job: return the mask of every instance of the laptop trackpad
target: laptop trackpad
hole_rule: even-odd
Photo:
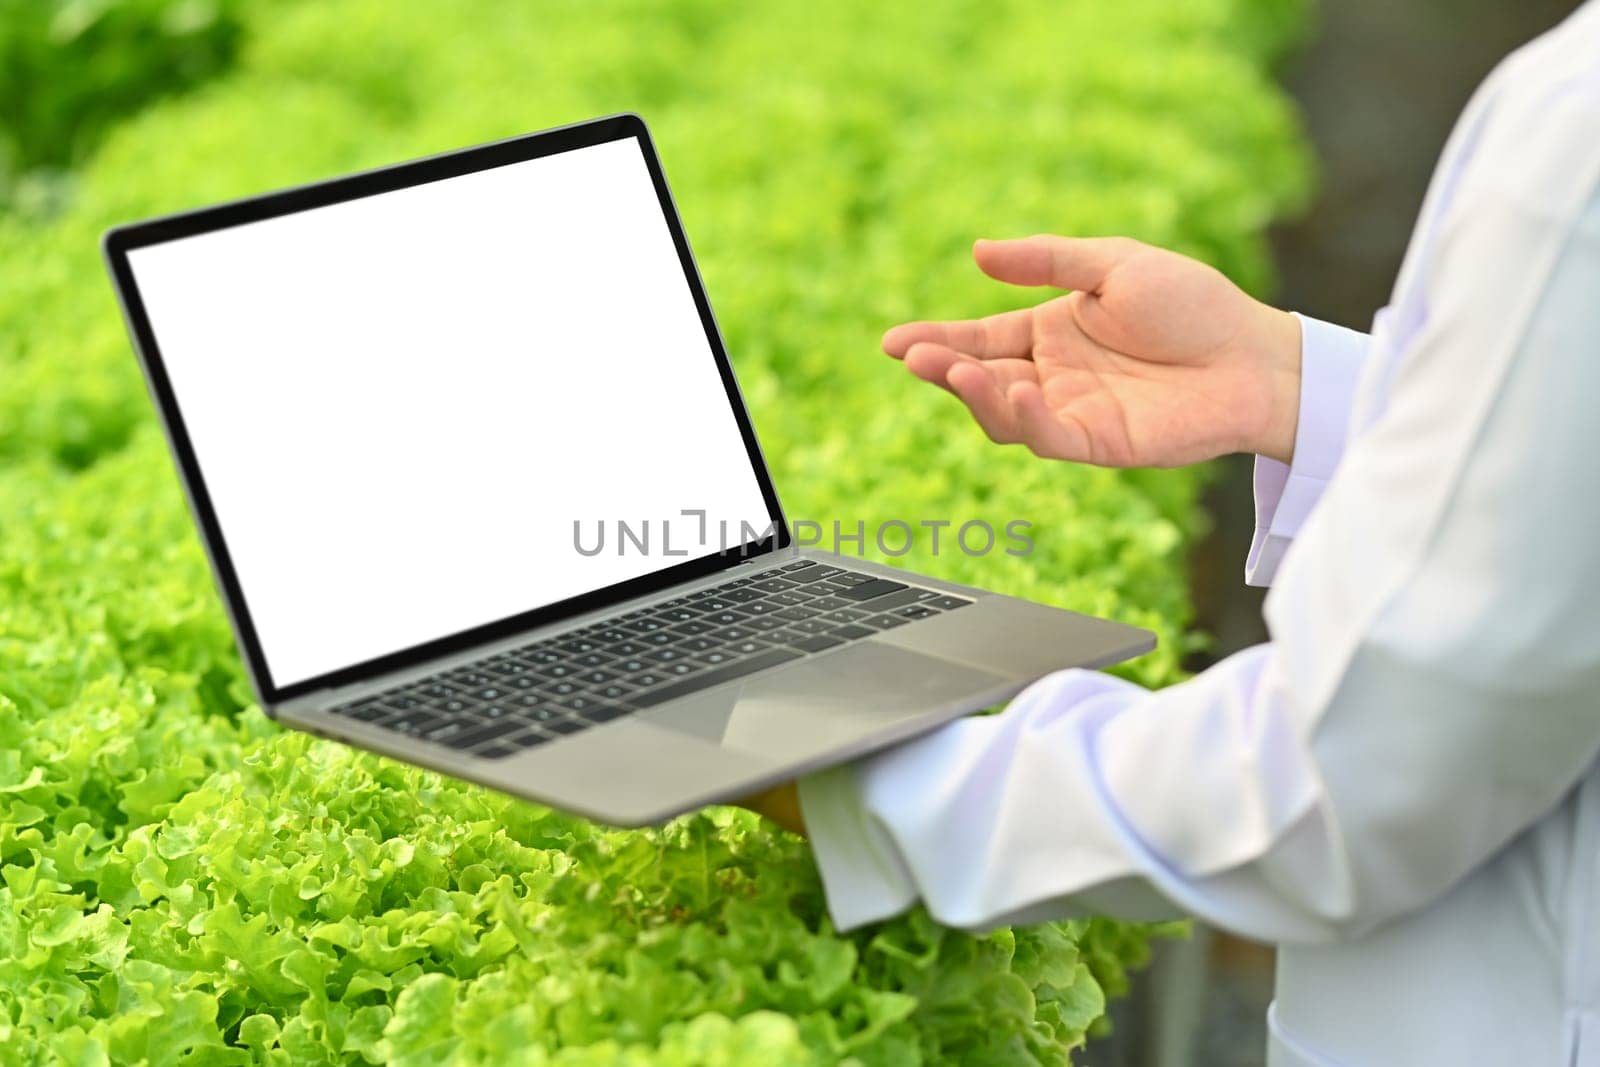
[[[865,752],[872,738],[923,717],[933,726],[940,710],[971,711],[987,705],[983,697],[1004,686],[1005,678],[981,670],[871,640],[728,685],[686,697],[671,705],[642,714],[640,718],[732,748],[776,757],[790,763],[831,751],[848,757],[852,745]]]

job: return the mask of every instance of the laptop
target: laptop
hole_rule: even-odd
[[[1006,698],[1053,669],[1112,664],[1153,648],[1151,633],[800,544],[784,515],[645,123],[626,113],[115,229],[103,239],[108,265],[254,688],[264,710],[283,724],[618,826],[648,825],[881,749]]]

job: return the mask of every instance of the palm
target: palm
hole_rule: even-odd
[[[1028,285],[1048,279],[1079,290],[1032,308],[975,321],[907,324],[888,333],[885,349],[904,358],[914,373],[956,392],[995,441],[1024,443],[1041,455],[1113,466],[1174,466],[1246,447],[1274,422],[1278,384],[1261,356],[1264,328],[1284,325],[1214,270],[1177,254],[1117,240],[1063,243],[1092,246],[1087,268],[1061,258],[1059,245],[1040,247],[1037,240],[1002,243],[1003,255],[978,257],[989,274]]]

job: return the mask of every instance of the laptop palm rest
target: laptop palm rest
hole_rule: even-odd
[[[707,691],[639,716],[642,720],[688,734],[730,749],[795,763],[826,755],[830,762],[911,732],[893,729],[923,720],[929,727],[962,711],[977,710],[989,701],[980,698],[1005,687],[1006,678],[979,669],[870,640],[730,685]]]

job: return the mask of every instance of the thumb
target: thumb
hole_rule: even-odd
[[[977,240],[972,253],[981,270],[1000,281],[1023,286],[1045,285],[1094,293],[1099,291],[1112,269],[1139,247],[1137,241],[1122,237],[1072,238],[1049,235],[1036,235],[1030,237],[1006,240]]]

